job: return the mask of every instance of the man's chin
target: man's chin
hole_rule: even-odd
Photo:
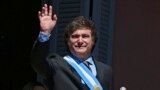
[[[76,50],[75,52],[79,54],[83,54],[87,51],[83,50]]]

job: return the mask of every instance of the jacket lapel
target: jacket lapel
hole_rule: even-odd
[[[95,65],[97,73],[96,77],[99,81],[100,83],[103,79],[103,73],[104,73],[101,67],[101,66],[98,61],[94,60]]]

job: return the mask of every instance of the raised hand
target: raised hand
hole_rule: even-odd
[[[47,34],[50,34],[53,29],[55,27],[57,20],[57,18],[56,13],[55,15],[52,11],[52,7],[50,4],[49,8],[47,4],[43,4],[45,5],[43,6],[41,11],[38,12],[38,15],[40,22],[41,31]]]

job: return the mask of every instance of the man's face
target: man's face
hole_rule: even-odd
[[[87,58],[91,53],[93,46],[94,46],[93,37],[91,34],[91,30],[90,29],[86,29],[85,28],[81,29],[78,29],[71,34],[68,41],[68,44],[70,52],[77,56],[77,57],[82,58]]]

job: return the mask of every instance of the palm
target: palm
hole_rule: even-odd
[[[41,16],[40,23],[41,29],[45,31],[49,30],[49,33],[52,28],[53,30],[54,25],[55,27],[56,22],[57,21],[51,18],[53,17],[49,16],[43,16],[42,18]]]

